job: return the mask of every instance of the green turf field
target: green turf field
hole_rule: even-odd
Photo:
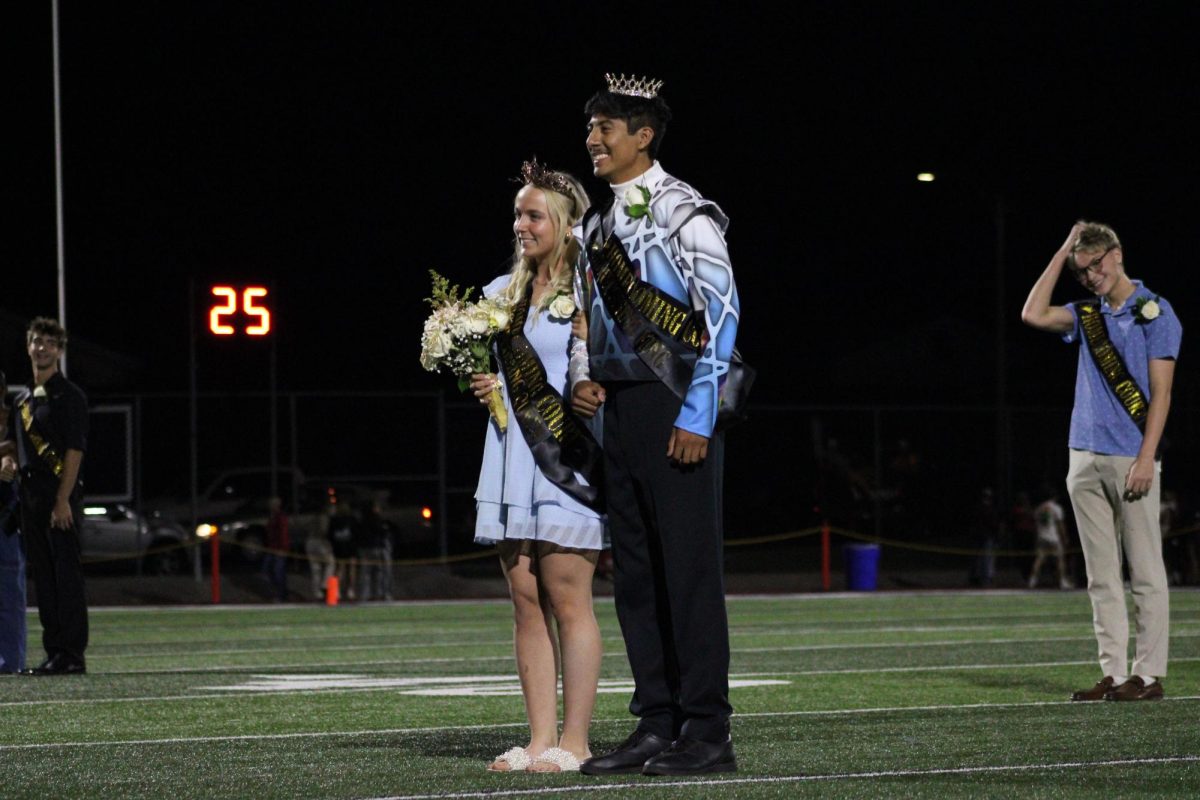
[[[741,772],[712,778],[680,779],[487,773],[490,758],[526,739],[511,650],[509,608],[502,602],[422,603],[337,607],[130,608],[94,610],[86,677],[0,678],[0,798],[203,798],[550,797],[740,798],[845,797],[1200,797],[1200,591],[1172,593],[1171,671],[1164,703],[1066,703],[1068,692],[1098,679],[1088,602],[1084,592],[896,594],[731,598],[733,729]],[[591,745],[596,752],[613,746],[629,732],[629,674],[610,598],[596,601],[607,650]],[[31,650],[38,640],[36,616],[31,614]]]

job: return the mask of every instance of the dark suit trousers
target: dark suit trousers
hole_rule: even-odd
[[[61,653],[82,659],[88,642],[88,619],[81,563],[78,521],[82,518],[78,501],[72,499],[71,506],[75,523],[70,530],[51,529],[50,519],[55,497],[55,486],[51,483],[28,478],[23,480],[21,494],[22,533],[25,537],[27,556],[36,584],[39,617],[43,630],[43,644],[48,657]]]
[[[661,383],[613,382],[605,385],[604,442],[608,515],[615,572],[614,589],[616,608],[636,684],[629,710],[640,718],[639,729],[670,739],[683,735],[708,741],[725,741],[731,708],[728,699],[729,644],[723,580],[722,479],[723,435],[710,439],[707,460],[698,468],[674,467],[665,455],[681,401]]]

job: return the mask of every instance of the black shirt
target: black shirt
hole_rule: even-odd
[[[53,477],[53,471],[43,456],[39,456],[26,429],[21,410],[25,404],[30,404],[34,431],[47,443],[60,460],[68,450],[86,451],[89,420],[86,395],[79,387],[57,372],[43,384],[44,396],[35,389],[28,389],[19,396],[11,412],[10,429],[17,443],[18,463],[24,473]],[[77,485],[82,483],[82,471]]]

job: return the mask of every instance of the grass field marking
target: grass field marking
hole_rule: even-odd
[[[1020,663],[940,665],[920,666],[855,668],[803,671],[767,671],[755,673],[744,673],[749,676],[814,676],[848,674],[892,673],[904,673],[930,671],[945,671],[991,669],[1009,670],[1066,666],[1097,665],[1095,658],[1084,660]],[[1200,657],[1170,657],[1170,663],[1193,662],[1200,661]]]
[[[780,651],[807,651],[927,647],[981,644],[1015,644],[1093,640],[1094,634],[1089,631],[1075,636],[988,639],[977,638],[911,642],[907,641],[885,642],[816,644],[753,648],[733,648],[730,653],[762,653]],[[497,640],[462,642],[413,642],[352,645],[331,645],[329,649],[344,651],[394,650],[441,648],[498,647],[512,648],[512,638]],[[310,652],[316,648],[311,645],[305,646],[205,649],[189,648],[185,654],[189,656],[212,656],[299,652]],[[88,653],[92,662],[113,659],[139,659],[176,656],[182,653],[153,650],[127,651],[119,653]],[[960,626],[956,627],[899,627],[883,629],[865,629],[854,632],[873,635],[884,632],[942,632],[950,630],[991,630],[997,626]],[[494,660],[511,657],[511,652],[501,656],[485,656],[431,657],[410,660],[406,663],[424,663],[446,661]],[[730,638],[765,637],[798,635],[795,631],[754,633],[732,633]],[[1173,625],[1171,639],[1200,638],[1200,630],[1179,630],[1180,625]],[[1039,624],[1032,626],[1008,626],[1017,629],[1072,627],[1080,626],[1049,624]],[[603,643],[623,644],[622,636],[603,637]],[[810,630],[803,633],[828,634],[830,630]],[[147,643],[153,645],[186,643],[179,641],[167,643]],[[302,637],[290,637],[298,641]]]
[[[1043,661],[1030,663],[978,664],[935,664],[923,667],[886,667],[831,669],[812,669],[795,672],[791,670],[773,670],[769,672],[754,672],[731,674],[729,678],[803,678],[807,676],[882,673],[947,672],[961,669],[1041,669],[1047,667],[1073,667],[1092,666],[1097,660],[1090,658],[1083,661]],[[91,703],[144,703],[156,700],[186,700],[228,697],[228,694],[166,694],[166,696],[147,697],[62,698],[38,700],[10,700],[0,703],[0,708],[19,706]],[[141,670],[134,672],[93,673],[99,675],[160,674],[178,674],[220,672],[229,673],[229,668],[199,668],[195,669]],[[342,662],[326,664],[270,664],[266,666],[246,667],[247,672],[261,672],[265,669],[310,669],[314,667],[346,668],[347,664]],[[361,692],[384,691],[379,688],[364,687],[342,690],[321,690],[328,692]],[[1200,661],[1200,656],[1171,657],[1171,663]],[[278,694],[282,692],[245,692],[244,697],[253,697],[262,694]],[[369,662],[378,666],[395,666],[395,661]],[[295,694],[310,694],[319,693],[310,690],[295,690]],[[504,675],[505,679],[511,679],[512,675]]]
[[[907,641],[794,645],[751,648],[732,648],[731,653],[793,652],[834,650],[902,648],[987,644],[1017,644],[1092,640],[1094,635],[1090,633],[1073,636],[989,639],[977,638],[911,642]],[[221,656],[269,653],[313,652],[314,646],[271,647],[212,649],[189,649],[184,652],[165,652],[156,650],[126,651],[119,654],[88,654],[91,661],[138,659],[184,655],[191,656]],[[374,644],[370,645],[331,645],[328,649],[342,651],[378,651],[414,649],[489,647],[503,647],[511,651],[512,638],[504,640],[468,642]],[[453,656],[410,659],[405,663],[423,663],[449,661],[493,660],[513,657],[510,651],[502,656]],[[1200,638],[1200,630],[1194,633],[1172,631],[1171,638]],[[601,641],[615,645],[624,643],[622,637],[606,637]],[[863,631],[863,633],[877,633],[877,631]]]
[[[493,790],[412,795],[396,795],[377,797],[370,800],[466,800],[470,798],[521,797],[630,790],[653,791],[658,789],[705,786],[722,787],[734,785],[776,784],[873,779],[886,778],[1038,771],[1103,767],[1134,766],[1197,762],[1200,756],[1188,755],[1100,761],[940,768],[917,770],[902,770],[787,776],[677,780],[653,778],[635,782],[546,787],[527,789]]]
[[[197,687],[198,691],[222,691],[248,693],[291,694],[297,691],[316,691],[396,688],[399,694],[419,696],[519,696],[523,692],[516,675],[394,677],[380,678],[351,674],[308,674],[304,675],[254,675],[252,680],[246,683],[223,686]],[[631,693],[635,689],[632,679],[605,678],[598,681],[597,693]],[[790,681],[764,678],[748,679],[730,678],[729,688],[774,685],[788,685]]]
[[[529,727],[526,721],[515,722],[409,728],[369,729],[350,731],[330,731],[185,737],[133,740],[110,740],[14,744],[0,744],[0,752],[10,751],[100,747],[146,746],[219,742],[307,739],[326,737],[350,737],[380,735],[412,735]],[[852,714],[888,714],[912,711],[925,712],[1013,709],[1055,706],[1079,706],[1073,700],[979,704],[954,704],[927,706],[903,706],[848,709],[806,710],[772,712],[734,713],[733,720],[788,716],[842,716]],[[592,720],[592,725],[631,725],[634,719],[628,715],[617,718],[600,718]],[[1167,697],[1160,702],[1177,702],[1200,701],[1200,695]]]

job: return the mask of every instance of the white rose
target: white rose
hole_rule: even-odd
[[[427,342],[425,350],[433,359],[439,359],[443,358],[450,353],[453,345],[453,341],[450,335],[444,331],[436,331],[429,336]]]
[[[576,306],[572,298],[568,295],[564,294],[559,294],[551,303],[549,307],[550,314],[556,317],[562,319],[570,318],[576,310]]]
[[[482,309],[478,309],[471,314],[466,322],[467,329],[471,334],[478,335],[484,334],[488,332],[490,324],[489,316],[486,310]]]
[[[626,206],[644,205],[646,201],[641,189],[637,185],[629,187],[626,191],[623,198]]]
[[[489,312],[489,320],[494,329],[499,331],[506,329],[509,323],[510,315],[507,308],[496,306]]]
[[[1150,321],[1155,319],[1161,314],[1161,309],[1158,303],[1153,300],[1149,300],[1141,306],[1140,312],[1143,319]]]

